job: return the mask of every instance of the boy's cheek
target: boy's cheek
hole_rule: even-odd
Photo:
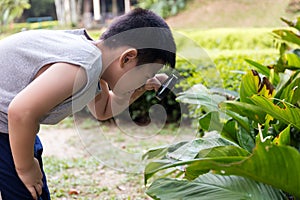
[[[134,91],[139,88],[146,84],[147,80],[146,78],[141,76],[141,74],[139,74],[129,73],[131,72],[127,73],[119,79],[113,90],[114,93],[117,94],[123,94],[128,93]]]

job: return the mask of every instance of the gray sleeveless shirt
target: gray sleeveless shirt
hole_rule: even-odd
[[[101,53],[99,49],[94,45],[84,29],[64,31],[50,30],[40,30],[26,31],[15,34],[4,39],[0,40],[0,132],[4,133],[8,133],[8,124],[7,115],[8,107],[13,98],[31,82],[38,71],[44,66],[51,63],[64,62],[73,64],[84,68],[87,75],[87,83],[84,88],[54,108],[41,120],[40,124],[55,124],[71,114],[80,110],[100,92],[98,85],[98,81],[102,68]]]

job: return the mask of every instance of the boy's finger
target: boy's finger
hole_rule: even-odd
[[[161,85],[161,83],[157,81],[153,80],[152,81],[148,81],[145,85],[145,89],[148,90],[153,90],[153,88],[156,92]]]
[[[163,73],[164,74],[156,74],[155,77],[156,78],[161,82],[159,83],[163,83],[168,77],[167,75]]]
[[[35,190],[38,195],[41,195],[42,193],[42,185],[40,184],[38,184],[34,186]]]
[[[33,187],[27,187],[27,188],[31,194],[34,200],[37,200],[37,193],[35,188]]]

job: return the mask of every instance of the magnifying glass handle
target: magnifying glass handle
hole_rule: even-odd
[[[173,88],[177,82],[178,78],[173,74],[172,75],[168,77],[168,78],[161,86],[156,93],[156,98],[159,100],[161,100],[167,96],[167,95]]]

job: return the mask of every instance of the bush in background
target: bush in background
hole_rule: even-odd
[[[250,65],[244,60],[247,59],[255,60],[264,64],[272,63],[278,54],[274,47],[274,43],[271,34],[272,29],[252,29],[223,29],[201,30],[187,30],[183,32],[187,37],[193,40],[201,47],[205,50],[211,59],[210,63],[197,63],[197,66],[189,61],[179,57],[177,59],[176,69],[179,73],[180,79],[180,83],[176,85],[177,92],[183,91],[188,89],[194,85],[200,83],[208,87],[221,87],[227,90],[234,91],[238,91],[240,84],[240,80],[245,70],[250,69]],[[153,105],[158,103],[165,107],[168,116],[167,123],[178,123],[182,120],[187,120],[187,115],[196,117],[201,113],[192,105],[187,106],[184,104],[179,105],[175,100],[174,94],[170,94],[162,102],[156,101],[154,92],[148,92],[130,106],[130,111],[132,119],[138,123],[149,123],[149,108]],[[183,41],[176,41],[178,49],[183,48],[181,45]]]
[[[170,16],[176,15],[179,11],[184,9],[186,5],[186,1],[188,0],[139,0],[138,2],[138,6],[142,8],[151,10],[160,16],[164,18],[166,18]]]

